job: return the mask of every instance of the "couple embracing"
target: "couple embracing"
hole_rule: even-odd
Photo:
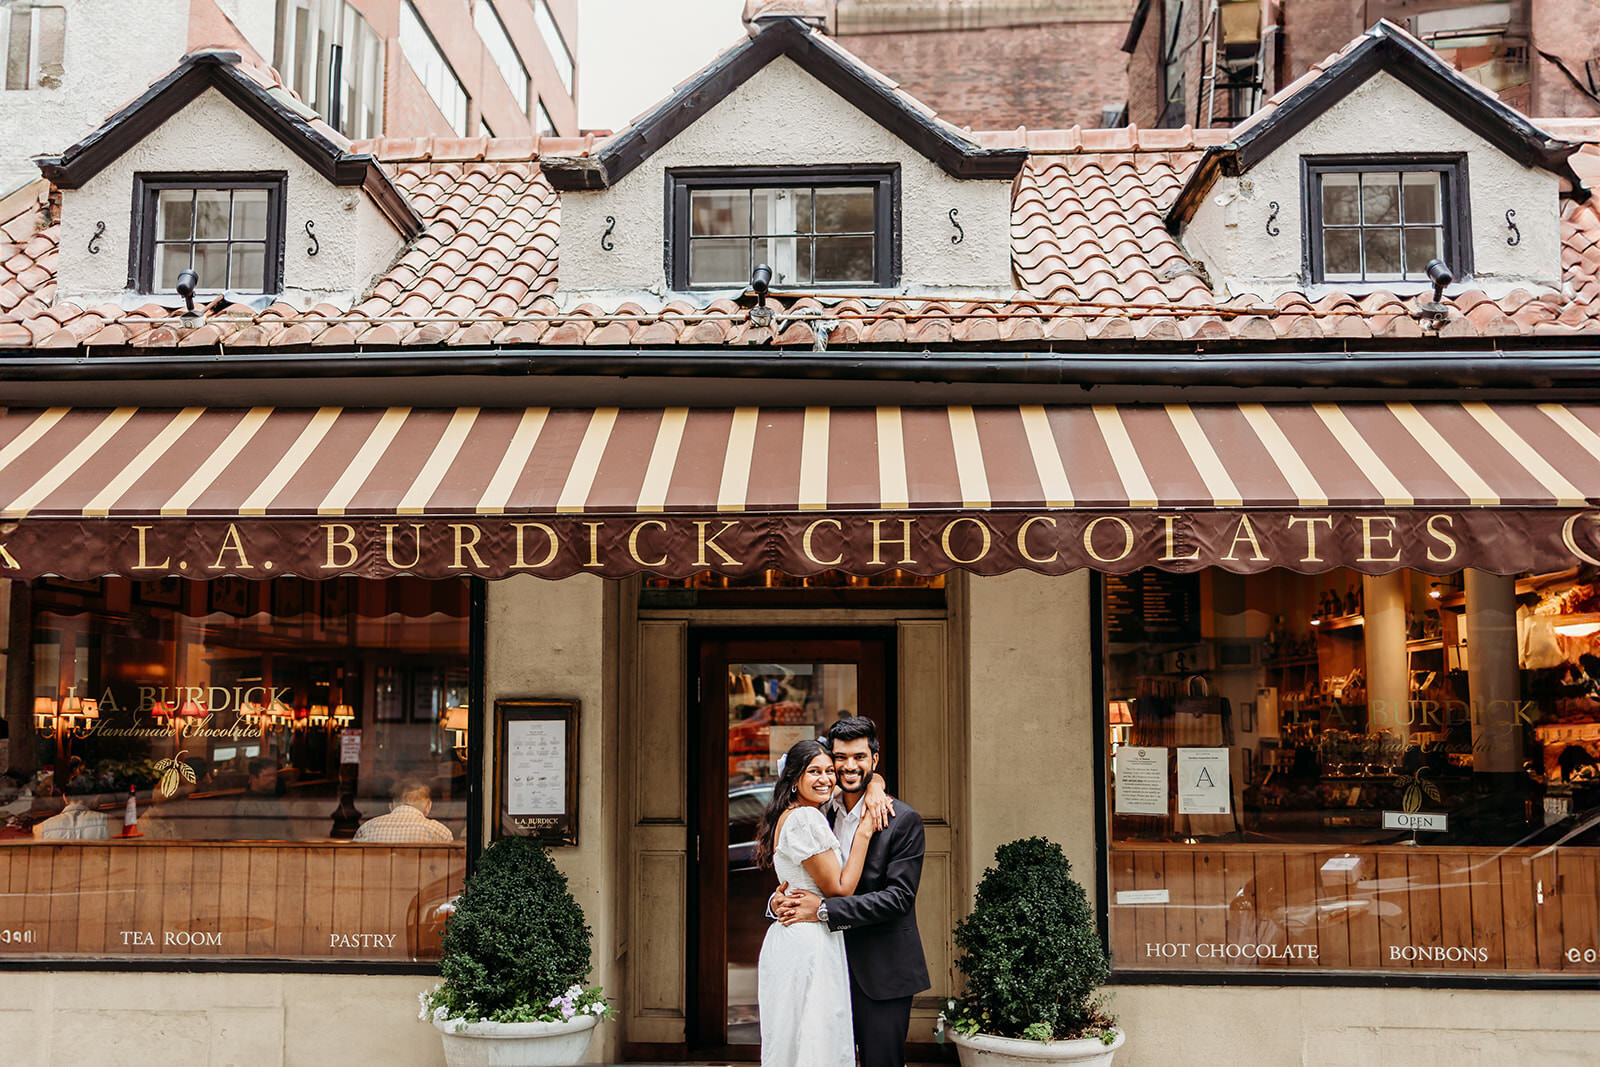
[[[856,716],[835,721],[824,739],[797,742],[780,762],[779,779],[758,828],[758,858],[773,868],[780,884],[769,902],[770,925],[759,956],[758,981],[763,1067],[854,1067],[859,1052],[860,1067],[901,1067],[913,996],[930,986],[914,912],[925,847],[921,817],[905,804],[886,797],[878,774],[879,744],[872,720]]]

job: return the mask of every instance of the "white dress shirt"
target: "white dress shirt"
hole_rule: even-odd
[[[865,795],[863,792],[852,809],[846,809],[842,797],[834,802],[834,810],[832,824],[834,831],[840,842],[842,852],[845,863],[849,860],[856,833],[865,812]]]

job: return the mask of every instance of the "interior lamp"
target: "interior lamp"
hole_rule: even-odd
[[[57,713],[57,703],[55,699],[50,697],[35,697],[33,710],[36,727],[41,730],[54,730]]]
[[[467,707],[458,705],[446,709],[442,719],[442,727],[452,733],[452,747],[459,753],[464,753],[467,747],[469,711]]]

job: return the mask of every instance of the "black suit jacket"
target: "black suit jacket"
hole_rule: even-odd
[[[925,836],[921,816],[897,797],[890,824],[871,839],[855,895],[827,899],[828,927],[844,932],[851,977],[869,998],[881,1000],[912,996],[931,987],[915,915],[915,905],[925,850]]]

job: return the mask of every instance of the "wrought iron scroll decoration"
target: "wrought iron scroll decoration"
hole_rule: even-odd
[[[307,249],[307,256],[316,256],[320,250],[320,243],[314,232],[314,222],[308,219],[304,225],[304,229],[311,242]]]
[[[88,242],[87,249],[91,255],[98,255],[100,251],[99,243],[106,229],[106,225],[104,221],[97,221],[94,232]]]
[[[954,245],[962,243],[964,239],[964,230],[958,219],[959,209],[955,208],[951,208],[948,213],[948,217],[956,232],[951,237],[951,243]]]
[[[609,215],[605,217],[606,227],[600,240],[600,246],[602,250],[609,251],[613,250],[615,246],[611,236],[615,228],[615,217]]]
[[[1275,237],[1280,235],[1281,229],[1274,224],[1280,210],[1280,204],[1276,201],[1271,201],[1269,204],[1270,213],[1265,226],[1266,233],[1270,236]]]
[[[1507,238],[1507,242],[1508,246],[1514,247],[1520,244],[1520,230],[1514,220],[1516,213],[1515,208],[1506,210],[1505,216],[1506,222],[1511,231],[1512,236]]]

